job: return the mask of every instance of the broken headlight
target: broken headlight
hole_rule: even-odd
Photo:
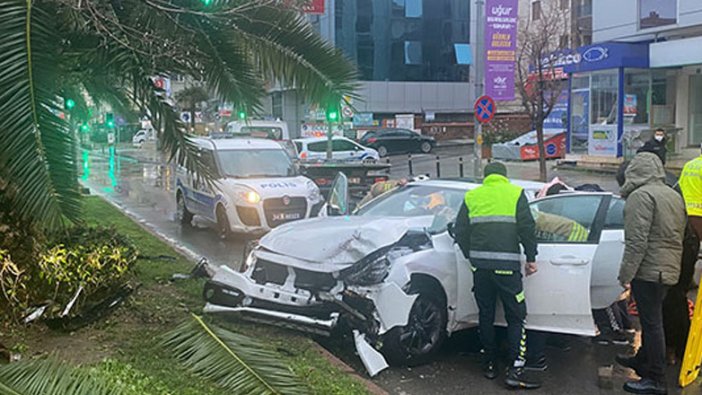
[[[356,285],[365,286],[379,284],[385,280],[395,259],[413,252],[412,248],[400,247],[395,247],[390,249],[386,248],[381,249],[369,255],[355,265],[341,272],[341,279],[348,285]]]

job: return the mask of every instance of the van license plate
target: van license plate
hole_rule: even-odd
[[[277,221],[286,220],[294,220],[302,218],[300,213],[274,213],[273,216],[273,220]]]

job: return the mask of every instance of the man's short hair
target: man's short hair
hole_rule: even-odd
[[[655,132],[661,132],[665,133],[665,129],[661,128],[663,127],[659,127],[655,129]]]

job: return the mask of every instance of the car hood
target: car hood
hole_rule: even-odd
[[[264,249],[270,252],[315,264],[327,266],[330,270],[342,268],[359,261],[371,253],[381,248],[395,244],[411,229],[419,229],[427,227],[431,224],[432,217],[400,218],[353,216],[335,217],[317,218],[294,222],[275,229],[261,239],[259,245]]]
[[[220,189],[228,193],[235,190],[239,187],[247,187],[257,192],[263,199],[284,196],[308,196],[310,187],[308,178],[301,176],[296,177],[264,178],[251,179],[237,178],[226,178],[219,181]]]

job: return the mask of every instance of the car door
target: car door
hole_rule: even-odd
[[[320,160],[326,158],[326,153],[327,141],[319,141],[317,142],[308,143],[307,146],[308,160]]]
[[[535,219],[538,244],[537,273],[523,279],[528,311],[527,328],[552,332],[594,336],[596,330],[592,317],[591,296],[590,291],[592,270],[610,198],[608,194],[584,194],[580,193],[554,196],[532,202],[530,208]]]
[[[335,159],[345,161],[354,160],[357,153],[355,149],[355,145],[351,142],[345,139],[337,138],[332,141],[333,157]]]
[[[199,175],[192,175],[192,190],[190,194],[190,203],[194,214],[198,214],[207,218],[214,220],[215,218],[214,212],[215,206],[216,193],[212,186],[207,183]],[[199,152],[200,157],[205,165],[216,178],[219,174],[213,151],[206,149],[201,149]]]
[[[383,146],[386,148],[388,153],[401,153],[405,149],[402,144],[402,137],[399,130],[392,129],[385,131],[379,135],[378,141],[376,144],[378,147]]]
[[[618,275],[624,252],[624,226],[623,213],[625,201],[617,196],[612,196],[609,200],[608,207],[598,247],[594,258],[591,285],[591,301],[593,309],[599,309],[606,308],[622,296],[623,289],[618,280]]]

